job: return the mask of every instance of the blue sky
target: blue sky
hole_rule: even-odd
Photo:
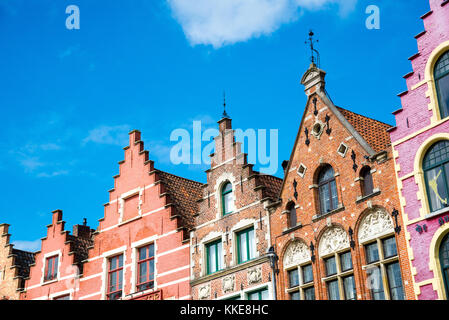
[[[156,168],[205,183],[205,166],[170,164],[168,153],[175,143],[170,141],[170,133],[177,128],[191,129],[193,120],[201,120],[204,128],[214,127],[222,112],[222,94],[226,90],[228,110],[235,128],[279,129],[279,168],[277,176],[281,176],[281,161],[289,158],[306,100],[299,81],[309,64],[309,51],[305,43],[310,27],[315,31],[321,56],[321,66],[327,73],[327,89],[335,104],[394,125],[392,112],[401,106],[397,93],[406,90],[403,75],[412,70],[407,58],[418,51],[413,36],[424,30],[420,16],[430,10],[427,0],[188,0],[33,0],[0,0],[0,104],[3,120],[0,129],[0,173],[3,181],[1,185],[0,222],[11,223],[12,240],[22,249],[37,250],[51,220],[51,210],[63,209],[67,229],[86,217],[90,226],[96,229],[115,176],[118,172],[118,161],[123,159],[123,148],[128,143],[127,132],[138,128]],[[365,8],[372,3],[380,8],[381,30],[367,30]],[[80,10],[80,30],[68,30],[65,26],[67,5],[77,5]]]

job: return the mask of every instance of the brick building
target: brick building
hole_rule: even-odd
[[[269,217],[264,207],[277,197],[282,180],[273,176],[263,175],[253,170],[253,165],[247,163],[247,155],[241,151],[241,143],[235,141],[235,132],[232,128],[230,118],[225,114],[219,122],[219,134],[215,139],[215,153],[211,155],[211,168],[207,170],[207,183],[203,187],[198,203],[198,210],[195,217],[195,229],[191,232],[190,243],[191,265],[191,282],[193,299],[260,300],[274,299],[273,281],[269,258],[267,254],[271,245]]]
[[[313,63],[301,79],[308,99],[290,159],[284,167],[285,173],[279,201],[268,207],[271,212],[271,240],[279,257],[278,298],[287,300],[394,299],[414,299],[404,231],[400,231],[401,219],[396,209],[400,208],[394,174],[394,165],[388,132],[388,125],[335,106],[325,90],[325,73]]]
[[[449,125],[449,1],[437,0],[430,0],[430,11],[422,16],[425,30],[415,36],[419,51],[409,58],[414,70],[405,75],[407,90],[399,95],[402,103],[402,108],[394,112],[396,119],[396,127],[390,130],[394,153],[404,228],[406,236],[415,288],[416,298],[426,300],[449,299]]]
[[[30,265],[29,277],[26,278],[24,290],[21,293],[20,300],[71,300],[77,298],[79,277],[83,272],[83,266],[82,261],[87,258],[87,250],[92,244],[92,231],[88,225],[74,225],[72,235],[68,230],[64,230],[65,223],[62,219],[63,215],[61,210],[56,210],[52,212],[52,223],[47,226],[47,236],[41,239],[41,250],[35,253],[35,262]]]
[[[9,224],[0,224],[0,300],[6,299],[7,300],[16,300],[20,299],[20,293],[24,287],[25,280],[29,275],[29,265],[34,263],[34,253],[16,249],[14,249],[14,245],[10,243]]]
[[[85,300],[116,299],[142,299],[149,300],[172,299],[190,299],[189,233],[193,226],[193,215],[196,211],[196,201],[200,196],[202,184],[155,169],[153,160],[149,160],[149,152],[145,150],[139,131],[135,130],[129,133],[129,146],[125,147],[125,159],[119,162],[119,174],[114,177],[114,188],[109,191],[109,202],[105,204],[104,217],[99,220],[99,226],[94,234],[93,243],[88,252],[88,257],[84,262],[83,273],[79,283],[79,292],[77,299]]]

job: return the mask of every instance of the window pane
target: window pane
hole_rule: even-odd
[[[379,254],[377,242],[365,246],[365,249],[367,264],[373,263],[374,262],[379,261]]]
[[[312,265],[309,265],[302,267],[303,275],[303,280],[304,284],[306,284],[312,282],[313,282],[313,270]]]
[[[247,251],[247,234],[245,233],[241,233],[238,235],[239,249],[239,262],[244,262],[248,260]]]
[[[336,274],[337,272],[335,257],[332,257],[325,260],[326,270],[326,275],[329,276]]]
[[[297,224],[297,220],[296,209],[293,205],[291,209],[290,208],[289,221],[289,227],[295,227]]]
[[[436,83],[438,91],[439,105],[441,114],[441,118],[446,118],[449,114],[449,75],[446,75],[446,76],[436,81]]]
[[[319,188],[319,193],[321,209],[321,213],[326,213],[332,210],[330,208],[330,203],[329,186],[327,183]]]
[[[150,260],[149,263],[149,274],[150,278],[148,279],[153,280],[154,280],[154,260]]]
[[[427,171],[426,172],[426,176],[428,192],[431,207],[432,211],[436,211],[441,209],[447,206],[448,202],[448,196],[446,186],[447,181],[444,180],[445,175],[443,166],[439,166],[435,168]]]
[[[338,196],[337,192],[336,181],[334,180],[330,182],[331,194],[332,197],[331,210],[335,210],[338,206]]]
[[[232,212],[232,193],[227,193],[229,194],[225,194],[223,197],[224,214],[227,214]]]
[[[338,280],[334,280],[327,283],[329,300],[340,300],[340,297],[338,285]]]
[[[373,181],[371,173],[371,168],[367,167],[366,168],[361,175],[362,179],[363,177],[362,187],[363,185],[362,191],[363,189],[363,195],[369,195],[373,193],[373,189],[374,189],[373,185]]]
[[[397,262],[387,265],[387,272],[391,298],[393,300],[404,300],[404,294],[402,285],[402,281],[399,263]]]
[[[252,229],[248,232],[248,236],[249,254],[249,260],[255,258],[255,244],[254,233],[254,229]]]
[[[148,257],[154,257],[154,244],[151,244],[150,246],[149,244]]]
[[[139,260],[143,260],[146,259],[147,255],[146,256],[147,250],[148,247],[142,247],[144,248],[140,248],[139,251]]]
[[[350,276],[343,278],[343,282],[345,295],[345,299],[348,300],[356,300],[356,290],[355,285],[354,276]]]
[[[117,261],[116,257],[112,258],[110,260],[110,266],[109,270],[115,270],[117,267]]]
[[[315,300],[315,292],[314,287],[309,287],[311,288],[304,289],[304,296],[305,300]]]
[[[146,263],[143,263],[139,264],[139,283],[142,283],[146,281],[147,279],[147,265]]]
[[[110,280],[109,287],[110,287],[109,291],[112,292],[117,290],[117,273],[115,272],[110,274]]]
[[[300,300],[300,293],[301,292],[298,291],[290,293],[290,300]]]
[[[289,277],[289,282],[290,288],[294,287],[299,286],[299,280],[298,269],[293,269],[295,270],[288,271]]]
[[[384,254],[384,258],[389,258],[397,255],[397,252],[396,241],[395,237],[391,237],[393,238],[389,238],[382,241],[383,245]]]
[[[347,271],[352,269],[353,267],[352,261],[351,252],[347,252],[340,255],[341,269],[343,271]]]
[[[222,248],[222,244],[221,240],[216,244],[217,250],[217,259],[218,261],[217,270],[221,270],[223,269],[223,265]]]
[[[212,273],[217,271],[216,264],[216,246],[215,244],[211,244],[207,246],[208,264],[208,273]]]
[[[373,268],[367,269],[367,274],[368,278],[367,281],[367,285],[368,289],[370,289],[373,301],[374,300],[385,300],[384,290],[383,285],[381,273],[381,271],[379,267],[375,267]]]
[[[268,289],[264,289],[266,290],[261,291],[261,300],[268,300],[269,296],[268,298]]]

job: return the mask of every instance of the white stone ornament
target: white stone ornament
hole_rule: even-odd
[[[252,284],[260,282],[262,279],[262,270],[261,266],[260,266],[248,270],[247,278],[248,282],[248,284]]]
[[[298,240],[291,243],[286,250],[284,256],[283,265],[287,268],[294,265],[298,265],[311,260],[311,257],[310,252],[308,246],[303,242]]]
[[[235,275],[229,275],[231,276],[224,277],[222,283],[223,292],[226,294],[227,293],[233,292],[235,289]]]
[[[389,215],[385,210],[381,209],[376,209],[371,212],[364,217],[360,225],[358,235],[360,244],[361,243],[371,240],[388,233],[394,233],[394,227],[393,222]]]
[[[320,241],[319,248],[319,255],[324,256],[350,247],[350,243],[348,235],[342,228],[338,227],[333,227],[326,230],[323,235]]]
[[[198,291],[198,295],[199,299],[206,299],[210,298],[210,284],[207,284],[200,287],[199,287]]]

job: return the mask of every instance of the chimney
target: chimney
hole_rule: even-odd
[[[87,226],[87,222],[85,218],[82,225],[74,225],[72,234],[77,237],[88,238],[90,238],[91,234],[91,230],[89,226]]]

